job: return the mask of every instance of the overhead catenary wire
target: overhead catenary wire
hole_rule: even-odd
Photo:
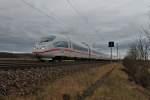
[[[82,15],[80,11],[69,1],[71,0],[66,0],[67,2],[70,6],[81,19],[84,20],[85,23],[91,27],[89,28],[93,28],[93,31],[97,33],[98,31],[95,29],[93,27],[89,22],[88,18]]]
[[[64,30],[62,27],[63,26],[65,26],[65,24],[61,22],[57,19],[56,18],[56,17],[54,13],[53,12],[49,12],[52,14],[50,15],[47,13],[43,11],[37,7],[36,7],[30,3],[25,0],[21,0],[23,3],[27,5],[33,9],[34,9],[40,13],[44,15],[58,23],[60,24],[58,25],[60,25],[63,30]],[[53,17],[54,15],[55,17]],[[53,15],[53,16],[52,17],[52,15]]]
[[[58,20],[57,16],[55,16],[55,13],[51,12],[49,12],[50,14],[47,13],[37,7],[30,3],[25,0],[21,0],[23,3],[27,5],[33,9],[34,9],[40,13],[46,16],[52,20],[58,23],[62,30],[67,30],[62,27],[63,26],[67,25]],[[80,18],[81,16],[82,21],[83,19],[86,24],[87,26],[88,24],[88,27],[92,28],[92,29],[95,33],[99,32],[95,29],[94,28],[89,22],[88,18],[82,15],[80,11],[77,9],[76,8],[70,1],[71,0],[67,0],[67,1],[70,6],[75,12]],[[56,17],[53,17],[54,16]]]

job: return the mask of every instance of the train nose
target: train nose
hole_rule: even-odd
[[[46,50],[45,49],[44,47],[35,47],[32,52],[34,55],[38,56],[42,56],[41,53]]]

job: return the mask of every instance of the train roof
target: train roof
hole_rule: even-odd
[[[50,34],[42,36],[42,38],[47,37],[55,36],[56,37],[61,37],[66,38],[66,36],[59,34]]]

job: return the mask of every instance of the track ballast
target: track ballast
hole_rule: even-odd
[[[54,62],[42,62],[35,60],[12,60],[8,59],[10,60],[0,60],[0,70],[10,70],[25,69],[35,68],[50,67],[64,66],[77,65],[86,64],[90,64],[105,63],[109,61],[70,61]]]

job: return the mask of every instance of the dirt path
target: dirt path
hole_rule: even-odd
[[[104,84],[104,83],[108,78],[109,76],[115,68],[116,67],[112,67],[112,69],[107,72],[98,80],[93,84],[90,84],[92,85],[85,90],[84,91],[82,95],[78,95],[77,98],[77,100],[85,100],[86,97],[91,96],[93,95],[94,91],[98,88],[103,84]]]

